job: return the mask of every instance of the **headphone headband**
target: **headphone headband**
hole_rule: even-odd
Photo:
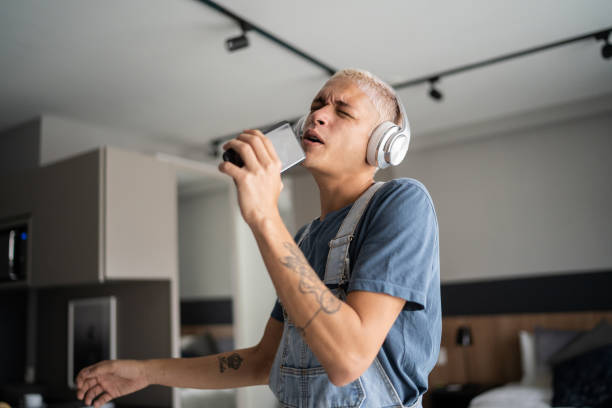
[[[398,105],[402,120],[401,123],[401,127],[399,131],[399,133],[404,133],[407,129],[409,132],[409,123],[408,121],[406,112],[404,107],[397,93],[395,93],[395,97],[397,105]]]

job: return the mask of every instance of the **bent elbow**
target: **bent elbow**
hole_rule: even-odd
[[[351,382],[355,380],[350,378],[352,377],[346,376],[339,376],[335,375],[329,377],[330,381],[334,386],[338,387],[342,387],[351,383]]]
[[[328,377],[331,383],[337,387],[341,387],[349,384],[358,379],[367,369],[367,365],[355,363],[353,364],[336,367],[332,370],[328,370]]]
[[[334,386],[338,387],[342,387],[347,385],[351,383],[360,377],[361,373],[356,373],[346,372],[348,373],[340,374],[335,374],[331,376],[329,376],[330,381]]]

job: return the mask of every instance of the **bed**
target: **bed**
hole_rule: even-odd
[[[552,387],[523,385],[519,383],[511,383],[504,386],[492,389],[478,396],[471,401],[469,408],[551,408],[552,392]]]
[[[430,377],[431,388],[448,384],[503,384],[472,398],[469,408],[495,408],[518,407],[532,408],[569,407],[612,407],[612,312],[586,312],[469,316],[444,317],[442,344],[446,352],[446,364],[436,366]],[[459,329],[470,326],[473,342],[468,347],[461,347],[458,343],[457,336]]]
[[[537,408],[564,407],[612,407],[612,325],[605,319],[601,319],[594,327],[586,329],[548,327],[536,326],[533,331],[523,330],[518,331],[518,338],[521,373],[521,381],[509,383],[503,386],[494,388],[474,398],[470,404],[470,408],[499,408],[514,407]]]

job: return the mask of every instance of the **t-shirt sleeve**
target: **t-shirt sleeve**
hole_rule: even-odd
[[[277,299],[274,305],[273,309],[271,313],[271,317],[279,321],[280,322],[284,322],[284,315],[282,309],[282,307],[278,299]]]
[[[381,196],[373,209],[372,213],[364,227],[365,235],[355,259],[351,274],[348,291],[359,290],[384,293],[407,300],[405,309],[423,310],[427,302],[426,295],[434,274],[434,265],[438,256],[438,226],[434,208],[428,193],[422,185],[410,182],[397,182],[391,188],[380,191]]]

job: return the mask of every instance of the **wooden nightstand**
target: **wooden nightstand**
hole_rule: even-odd
[[[500,385],[492,384],[463,384],[465,385],[447,386],[433,389],[429,392],[430,400],[430,408],[467,408],[471,400],[478,395]]]

